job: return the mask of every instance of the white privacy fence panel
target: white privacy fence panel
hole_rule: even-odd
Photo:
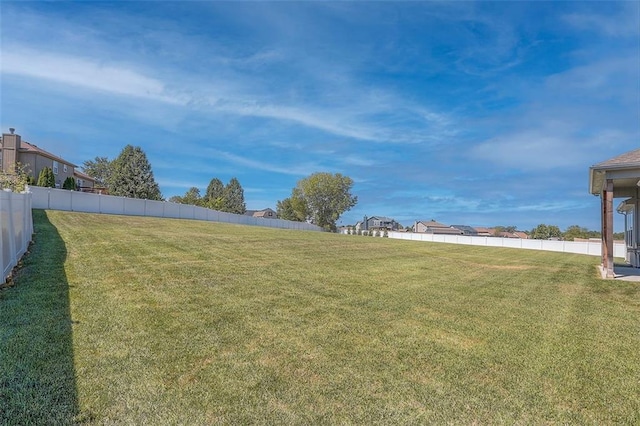
[[[2,270],[2,275],[0,278],[0,283],[4,283],[6,279],[28,248],[29,243],[33,234],[33,224],[31,212],[32,204],[32,196],[28,193],[16,193],[0,190],[0,266]]]
[[[217,211],[196,206],[161,201],[145,200],[49,188],[37,187],[29,187],[33,208],[82,212],[139,216],[145,216],[223,222],[247,225],[314,231],[320,231],[323,229],[313,224],[275,219],[266,219]]]
[[[467,236],[394,232],[388,232],[388,237],[398,239],[421,241],[438,242],[457,244],[478,245],[483,246],[516,248],[536,250],[551,251],[601,256],[601,245],[600,241],[588,242],[560,241],[527,239]],[[614,257],[626,258],[626,245],[622,243],[616,243],[614,246]]]

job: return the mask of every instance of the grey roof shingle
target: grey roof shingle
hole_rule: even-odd
[[[640,149],[636,149],[628,152],[617,156],[605,161],[596,164],[592,166],[592,168],[599,169],[614,167],[614,168],[619,167],[640,165]]]

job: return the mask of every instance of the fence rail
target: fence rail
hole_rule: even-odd
[[[601,256],[601,242],[589,242],[559,241],[527,239],[488,237],[467,236],[459,235],[446,235],[417,233],[395,232],[388,232],[389,238],[408,240],[436,242],[497,247],[503,247],[538,250],[582,254],[597,256]],[[614,257],[626,258],[626,244],[614,244]]]
[[[22,256],[26,253],[33,234],[33,224],[31,211],[32,207],[32,194],[28,193],[16,193],[8,191],[0,190],[0,266],[2,269],[2,275],[0,278],[0,284],[4,284],[7,278]]]
[[[313,224],[276,219],[268,219],[217,211],[201,207],[162,201],[145,200],[49,188],[37,187],[28,187],[33,199],[33,208],[94,213],[186,219],[221,222],[288,229],[315,231],[321,231],[321,228]]]

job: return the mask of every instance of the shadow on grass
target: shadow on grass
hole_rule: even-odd
[[[53,424],[74,424],[77,420],[78,407],[73,356],[72,327],[69,300],[69,288],[64,268],[64,264],[67,254],[64,242],[43,210],[34,210],[34,243],[29,254],[23,259],[23,266],[17,274],[14,287],[0,290],[0,425]]]

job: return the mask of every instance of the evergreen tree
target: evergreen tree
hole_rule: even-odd
[[[185,194],[181,199],[180,203],[185,204],[194,205],[198,206],[202,204],[202,199],[200,195],[200,190],[195,187],[191,187]]]
[[[224,188],[224,207],[223,211],[238,214],[244,214],[246,211],[246,203],[245,205],[243,190],[238,180],[234,176]]]
[[[224,209],[224,185],[221,180],[217,178],[213,178],[210,182],[208,186],[205,194],[203,202],[204,206],[216,210],[220,210]]]
[[[44,167],[41,171],[38,178],[37,186],[44,187],[48,187],[55,188],[55,177],[52,168],[48,167]]]
[[[134,147],[128,144],[111,164],[111,171],[107,182],[110,194],[112,195],[143,199],[156,200],[162,200],[162,196],[160,192],[159,187],[154,178],[150,163],[148,161],[146,155],[140,147]]]
[[[62,189],[72,190],[76,191],[76,182],[74,178],[72,177],[67,177],[63,183]]]

